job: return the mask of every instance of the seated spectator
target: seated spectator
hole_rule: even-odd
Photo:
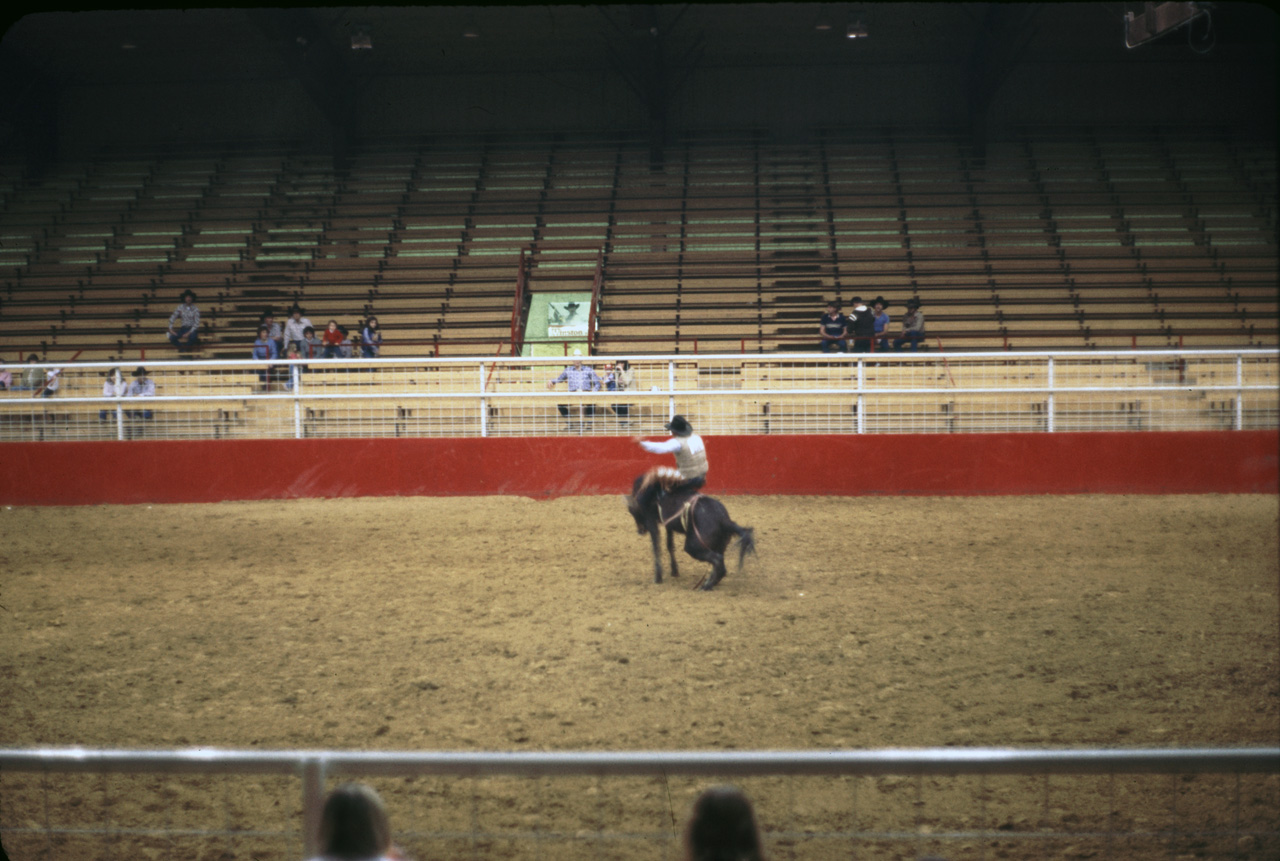
[[[127,397],[154,397],[156,393],[155,382],[149,378],[147,370],[142,366],[138,366],[132,374],[133,381],[128,387]],[[148,420],[153,419],[153,412],[151,409],[125,411],[126,415],[133,418],[140,418]]]
[[[887,330],[891,322],[890,317],[885,311],[889,303],[881,295],[871,302],[871,306],[874,324],[875,346],[876,350],[888,351],[889,345]]]
[[[390,824],[384,804],[378,794],[369,786],[357,783],[346,783],[333,790],[326,799],[322,812],[319,830],[320,855],[311,861],[401,861],[404,857],[401,851],[392,844]]]
[[[170,316],[167,333],[170,343],[181,352],[187,352],[199,345],[200,312],[196,304],[196,294],[189,289],[181,295],[181,302]]]
[[[45,368],[44,377],[44,382],[36,394],[45,397],[52,397],[58,390],[60,386],[60,377],[62,372],[62,368],[51,368]]]
[[[268,338],[275,343],[278,355],[283,354],[283,330],[280,324],[274,320],[274,314],[272,310],[268,309],[262,315],[259,325],[264,326],[268,329]]]
[[[302,330],[302,343],[298,344],[298,353],[302,353],[302,358],[319,358],[324,351],[324,342],[316,337],[316,330],[311,328],[311,326],[307,326],[307,328]]]
[[[919,311],[921,303],[919,299],[914,297],[908,300],[902,322],[903,329],[901,337],[894,340],[893,345],[895,351],[902,351],[904,344],[909,343],[911,351],[916,351],[925,334],[924,315]]]
[[[295,364],[277,366],[279,373],[279,377],[284,383],[285,389],[289,391],[293,390],[298,378],[298,374],[303,370],[305,370],[305,366]],[[297,342],[292,342],[285,357],[290,360],[296,360],[301,358]]]
[[[380,347],[382,340],[382,335],[377,316],[370,316],[366,321],[361,337],[361,349],[363,358],[377,358],[380,354]]]
[[[340,328],[336,320],[330,320],[321,338],[323,345],[323,357],[327,359],[341,357],[341,347],[345,334]]]
[[[841,313],[839,304],[833,301],[828,303],[826,312],[821,319],[820,323],[821,347],[823,353],[847,352],[847,322],[845,316]]]
[[[313,325],[305,316],[302,308],[296,304],[290,309],[290,317],[285,321],[283,329],[283,339],[287,350],[288,345],[294,342],[300,342],[306,339],[305,331]]]
[[[264,325],[259,327],[257,337],[252,346],[251,357],[256,360],[266,361],[278,359],[279,355],[275,342],[269,336],[269,328]],[[265,368],[258,372],[258,379],[264,388],[268,386],[269,378],[269,369]]]
[[[129,385],[123,377],[122,373],[118,367],[110,368],[104,375],[106,379],[103,388],[103,397],[114,398],[122,398],[128,393]],[[99,411],[99,421],[106,421],[111,411],[104,409]]]
[[[750,800],[737,787],[719,786],[705,790],[696,800],[684,833],[684,861],[764,861],[763,847]]]
[[[12,385],[12,373],[7,369],[0,369],[0,390],[9,390]]]
[[[24,369],[20,377],[20,384],[13,387],[13,391],[37,391],[44,381],[44,371],[36,366],[40,360],[36,354],[29,354],[26,361],[28,367]]]

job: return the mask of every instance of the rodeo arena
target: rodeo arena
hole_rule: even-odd
[[[208,7],[34,12],[8,21],[0,56],[0,861],[399,861],[1274,860],[1280,856],[1280,334],[1277,234],[1277,14],[1269,5],[1233,2]]]

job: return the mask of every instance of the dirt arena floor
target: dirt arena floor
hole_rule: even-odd
[[[0,746],[414,750],[804,749],[969,746],[1163,747],[1280,744],[1280,507],[1275,496],[1089,496],[948,498],[725,497],[735,521],[755,528],[759,553],[711,594],[689,591],[706,567],[681,554],[682,577],[654,585],[649,550],[618,497],[315,500],[194,505],[3,509],[0,518]],[[1235,777],[746,779],[774,858],[909,858],[1280,857],[1280,784],[1275,775]],[[298,840],[242,832],[298,831],[298,783],[295,779],[0,774],[0,826],[11,858],[298,858]],[[402,843],[414,858],[676,858],[676,833],[696,792],[714,779],[378,779]],[[114,830],[112,834],[42,836],[46,824]],[[1045,826],[1074,834],[1039,842],[1016,839]],[[594,841],[611,832],[660,838]],[[161,826],[179,837],[126,833]],[[983,830],[1009,840],[965,836]]]

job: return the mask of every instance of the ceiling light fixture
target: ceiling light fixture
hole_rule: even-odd
[[[468,22],[464,27],[462,34],[463,37],[469,39],[475,39],[480,38],[480,30],[474,22]]]
[[[862,18],[858,18],[848,24],[846,31],[847,38],[851,39],[868,38],[868,29]]]
[[[350,37],[350,46],[352,50],[371,50],[373,47],[372,39],[369,26],[358,26]]]

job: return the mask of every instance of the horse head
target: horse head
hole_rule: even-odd
[[[638,534],[644,534],[648,531],[645,514],[642,510],[640,504],[634,495],[625,495],[624,498],[629,512],[635,520],[637,528]]]

